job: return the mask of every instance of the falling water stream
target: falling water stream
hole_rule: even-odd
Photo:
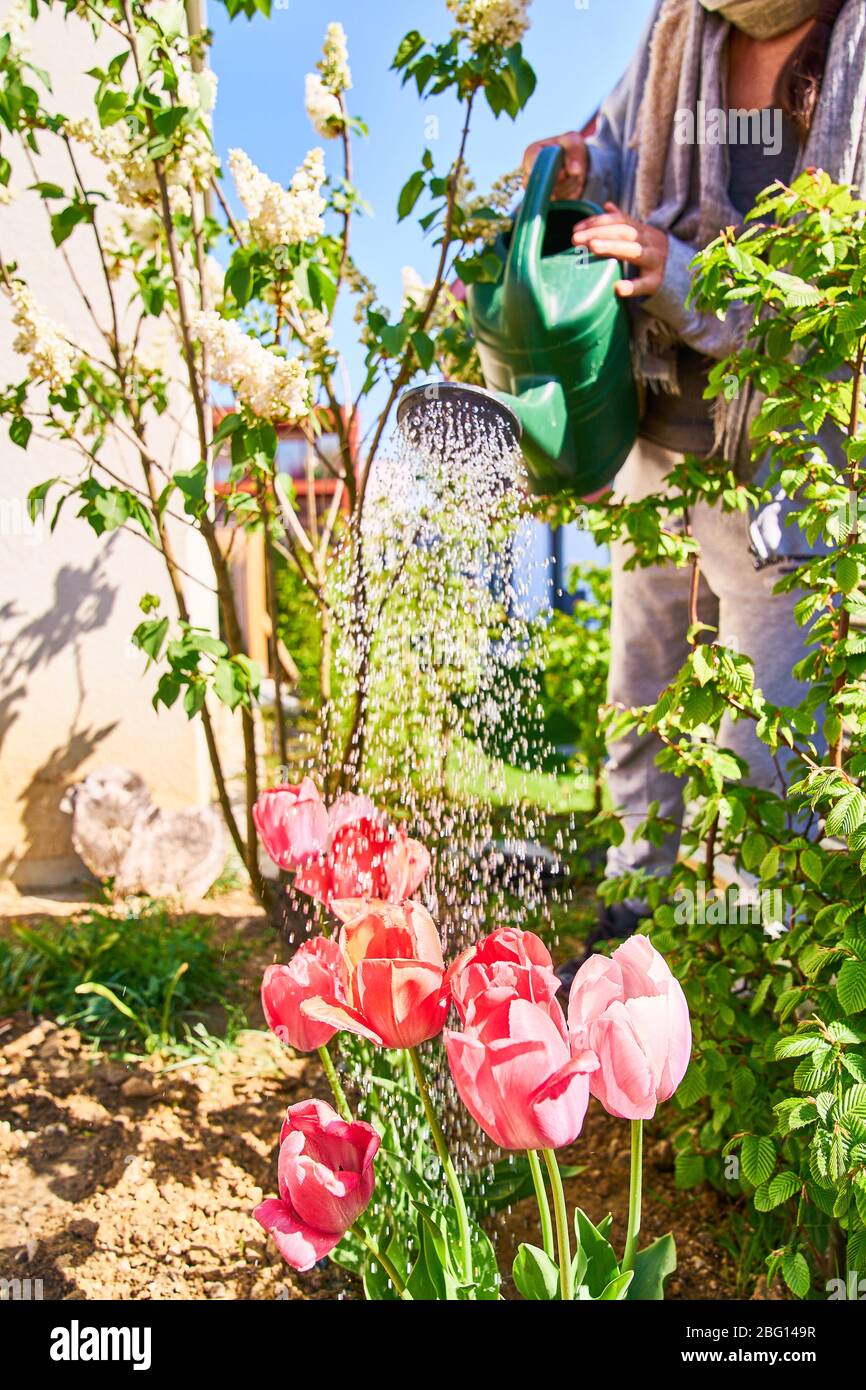
[[[538,770],[544,754],[538,698],[531,672],[539,651],[531,600],[541,581],[529,527],[523,524],[523,462],[506,415],[490,411],[485,394],[439,395],[434,389],[420,410],[409,411],[372,468],[367,491],[361,537],[365,584],[359,611],[357,573],[346,572],[337,582],[337,687],[351,693],[362,671],[366,690],[362,788],[430,849],[434,866],[418,895],[437,921],[447,959],[495,928],[545,922],[562,869],[557,853],[544,848],[546,811],[522,791],[521,782]],[[442,1048],[430,1048],[427,1060],[458,1168],[475,1168],[497,1156],[456,1098]]]

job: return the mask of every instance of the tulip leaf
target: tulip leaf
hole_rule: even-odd
[[[399,1301],[399,1296],[393,1284],[379,1262],[369,1252],[363,1275],[364,1292],[368,1301]],[[399,1274],[405,1279],[407,1275],[405,1249],[405,1242],[400,1241],[398,1231],[384,1230],[378,1240],[379,1247],[392,1263]]]
[[[470,1217],[470,1231],[473,1265],[473,1289],[463,1296],[482,1301],[498,1301],[500,1294],[500,1276],[494,1246],[485,1231],[474,1221]]]
[[[560,1274],[558,1266],[544,1250],[532,1245],[521,1244],[513,1263],[512,1272],[516,1287],[524,1299],[535,1301],[553,1301],[559,1299],[560,1289]]]
[[[578,1244],[586,1257],[587,1264],[584,1279],[590,1298],[599,1298],[604,1290],[619,1273],[619,1267],[617,1257],[606,1237],[607,1232],[610,1228],[612,1219],[609,1217],[597,1228],[580,1208],[575,1208],[575,1231]]]
[[[634,1267],[634,1279],[628,1290],[627,1297],[629,1301],[659,1301],[664,1299],[664,1282],[675,1271],[677,1263],[676,1247],[672,1234],[667,1234],[636,1255]]]
[[[598,1301],[624,1301],[628,1296],[629,1289],[634,1279],[634,1271],[630,1270],[615,1276],[604,1288],[598,1296]]]
[[[420,1252],[407,1284],[407,1288],[413,1299],[428,1301],[452,1301],[471,1296],[462,1281],[462,1274],[456,1230],[449,1230],[449,1217],[451,1213],[413,1198],[413,1204],[418,1214],[418,1232]]]

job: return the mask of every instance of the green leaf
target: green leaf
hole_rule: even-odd
[[[866,1008],[866,962],[854,960],[846,960],[840,969],[837,980],[837,995],[840,1005],[847,1015],[857,1013]]]
[[[689,1153],[681,1153],[676,1156],[675,1163],[675,1176],[676,1186],[681,1189],[687,1189],[698,1185],[706,1179],[705,1160],[702,1155]]]
[[[624,1301],[628,1296],[629,1290],[634,1278],[634,1271],[631,1270],[617,1275],[608,1283],[597,1297],[597,1301]]]
[[[60,479],[55,477],[44,481],[30,490],[27,497],[28,516],[31,522],[35,522],[44,505],[46,497],[49,491]]]
[[[757,1211],[766,1212],[772,1210],[781,1205],[799,1191],[802,1185],[802,1180],[794,1173],[786,1171],[777,1175],[770,1182],[759,1187],[753,1195],[753,1201]]]
[[[214,446],[217,446],[236,431],[244,427],[244,419],[239,414],[233,413],[224,417],[220,424],[214,433],[212,442]]]
[[[165,617],[161,619],[148,620],[137,627],[133,635],[133,642],[153,661],[158,660],[169,629],[169,619]]]
[[[772,1139],[750,1134],[745,1137],[741,1150],[742,1171],[747,1180],[755,1187],[759,1187],[770,1178],[776,1163],[776,1148]]]
[[[409,216],[419,199],[425,187],[426,182],[424,170],[415,170],[401,190],[398,200],[398,222]]]
[[[825,866],[825,860],[821,853],[812,846],[800,852],[800,866],[808,878],[818,886],[821,881]]]
[[[513,1263],[512,1272],[515,1284],[524,1299],[535,1301],[551,1301],[559,1298],[560,1290],[560,1274],[558,1264],[548,1256],[545,1251],[532,1245],[521,1244]]]
[[[664,1285],[667,1278],[675,1271],[677,1264],[676,1246],[673,1235],[669,1233],[653,1242],[650,1246],[636,1255],[634,1266],[634,1278],[627,1295],[628,1301],[660,1301],[664,1299]]]
[[[790,1291],[799,1299],[805,1299],[811,1286],[811,1278],[808,1263],[801,1252],[789,1252],[782,1257],[782,1275]]]
[[[606,1238],[605,1230],[610,1224],[609,1220],[598,1229],[580,1208],[576,1208],[574,1214],[575,1232],[578,1243],[586,1258],[587,1263],[584,1281],[593,1298],[598,1298],[619,1272],[617,1258],[609,1242]]]
[[[424,370],[429,372],[433,365],[435,354],[435,346],[432,339],[424,332],[416,331],[411,334],[411,341],[421,366]]]
[[[741,850],[741,857],[744,867],[750,872],[754,871],[766,855],[768,847],[768,842],[765,836],[756,832],[752,832],[745,837]]]
[[[9,426],[9,435],[10,441],[22,449],[26,449],[32,432],[32,423],[26,416],[14,416]]]
[[[850,593],[858,587],[860,580],[860,566],[856,558],[847,552],[843,552],[839,557],[836,564],[836,582],[839,589],[844,593]]]

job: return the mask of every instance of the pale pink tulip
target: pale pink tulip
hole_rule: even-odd
[[[309,1052],[326,1045],[337,1031],[334,1027],[313,1020],[302,1012],[302,1004],[310,998],[320,998],[334,1005],[346,1004],[344,963],[338,943],[331,939],[317,937],[303,943],[295,953],[288,965],[273,964],[265,970],[261,991],[262,1006],[268,1026],[283,1043],[298,1051]]]
[[[504,1149],[559,1148],[574,1141],[581,1129],[589,1098],[589,1075],[598,1064],[592,1052],[570,1040],[562,1010],[555,997],[558,984],[544,945],[529,933],[498,932],[456,962],[460,967],[451,977],[452,994],[467,1025],[463,1032],[445,1030],[445,1042],[452,1075],[462,1101],[487,1135]]]
[[[325,851],[328,833],[328,814],[317,788],[310,778],[306,778],[298,785],[287,784],[262,792],[253,808],[253,818],[262,843],[269,857],[281,868],[288,871],[294,871],[313,861]]]
[[[342,900],[332,903],[332,910],[344,921],[339,940],[345,966],[347,1005],[336,1005],[323,999],[308,1000],[300,1007],[309,1018],[361,1035],[390,1048],[410,1048],[440,1033],[444,1024],[449,1003],[440,938],[433,919],[419,903],[394,904],[364,900]]]
[[[367,1123],[343,1121],[328,1103],[312,1100],[290,1107],[281,1132],[278,1170],[279,1198],[266,1200],[255,1209],[254,1217],[273,1238],[286,1262],[300,1272],[308,1270],[335,1248],[345,1233],[368,1206],[374,1187],[373,1160],[381,1142],[378,1134]]]
[[[430,870],[431,858],[428,849],[418,841],[408,837],[405,830],[401,828],[385,848],[382,858],[383,899],[390,902],[401,903],[412,897]]]
[[[576,1043],[587,1045],[598,1055],[600,1066],[590,1079],[590,1089],[610,1114],[625,1119],[650,1119],[658,1103],[671,1097],[685,1074],[691,1051],[691,1033],[688,1008],[683,991],[664,960],[644,935],[632,936],[609,957],[594,955],[580,968],[572,984],[569,1001],[569,1025]]]
[[[474,1020],[473,1004],[476,997],[483,996],[488,1011],[496,997],[492,991],[498,989],[502,999],[515,995],[545,1005],[554,1000],[560,987],[548,949],[535,934],[517,929],[506,928],[497,930],[459,955],[448,969],[447,979],[455,1005],[463,1023],[471,1026]]]

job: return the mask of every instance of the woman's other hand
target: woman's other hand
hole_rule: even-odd
[[[534,142],[527,149],[524,155],[522,166],[525,183],[528,179],[537,157],[542,148],[550,146],[561,146],[566,156],[553,193],[554,200],[575,200],[582,197],[588,175],[589,163],[589,153],[584,139],[578,132],[569,132],[564,134]]]
[[[637,273],[633,278],[620,280],[615,287],[619,297],[648,296],[657,292],[663,281],[668,255],[668,235],[659,229],[631,218],[613,203],[605,203],[605,212],[585,219],[576,224],[572,238],[575,246],[584,246],[597,256],[618,259],[634,267]]]

